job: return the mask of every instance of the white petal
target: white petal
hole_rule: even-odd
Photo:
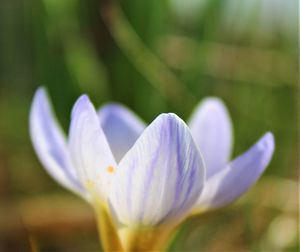
[[[50,105],[46,91],[41,87],[35,94],[30,113],[30,133],[32,142],[35,150],[41,162],[51,176],[64,186],[69,189],[77,193],[84,194],[84,190],[77,177],[77,175],[70,161],[66,140],[62,131],[55,119]]]
[[[267,133],[253,146],[246,152],[228,164],[227,167],[208,180],[205,185],[204,189],[195,207],[199,209],[217,208],[230,203],[239,197],[245,192],[257,181],[271,160],[274,150],[274,138],[271,133]]]
[[[115,104],[109,104],[102,107],[98,112],[102,128],[110,145],[112,151],[117,162],[119,162],[128,151],[133,145],[146,127],[145,123],[140,120],[135,114],[125,107],[121,105]]]
[[[110,199],[115,210],[121,222],[125,224],[154,225],[183,217],[190,209],[198,198],[203,186],[205,169],[201,157],[188,128],[184,122],[174,114],[162,114],[147,128],[132,148],[121,161],[116,176]]]
[[[107,195],[107,191],[110,185],[110,181],[116,168],[116,164],[104,134],[101,128],[98,116],[94,108],[89,99],[86,95],[82,95],[78,100],[74,106],[72,113],[69,141],[69,146],[72,160],[82,182],[86,187],[90,191],[97,193],[97,197],[103,200]]]
[[[231,154],[232,146],[232,126],[230,118],[227,110],[224,104],[220,99],[216,98],[207,98],[202,102],[200,103],[191,117],[189,124],[192,134],[203,156],[207,170],[207,178],[211,177],[218,172],[222,168],[226,165],[229,160]]]

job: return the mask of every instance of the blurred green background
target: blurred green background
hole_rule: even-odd
[[[223,99],[228,107],[234,124],[234,156],[247,149],[266,131],[273,131],[276,141],[276,150],[273,160],[261,180],[238,202],[224,209],[187,219],[168,251],[299,251],[298,199],[299,143],[298,28],[298,0],[140,0],[1,0],[0,5],[0,251],[100,251],[95,223],[91,209],[82,201],[60,187],[49,177],[39,163],[31,146],[28,131],[28,114],[33,94],[39,85],[47,86],[59,119],[67,132],[72,104],[80,94],[87,93],[98,107],[108,101],[121,102],[131,108],[147,122],[151,122],[159,113],[173,111],[186,120],[200,99],[207,96],[217,96]]]

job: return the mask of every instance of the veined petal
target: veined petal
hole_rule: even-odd
[[[136,224],[149,226],[167,222],[184,216],[190,209],[198,198],[203,186],[205,171],[203,162],[199,152],[185,123],[174,114],[162,114],[146,129],[129,152],[125,156],[121,161],[118,168],[110,197],[113,206],[119,219],[123,224],[134,225]]]
[[[56,121],[51,108],[46,91],[42,88],[39,88],[34,97],[30,113],[30,123],[29,121],[31,139],[35,150],[41,162],[49,174],[61,184],[71,190],[84,196],[84,191],[82,186],[77,177],[77,175],[71,163],[65,137],[61,129]]]
[[[253,185],[261,175],[271,160],[275,148],[273,133],[267,133],[253,146],[246,152],[228,164],[226,168],[222,170],[213,177],[209,179],[206,183],[202,193],[195,207],[200,209],[217,208],[230,203],[239,197]]]
[[[232,126],[229,114],[224,104],[220,99],[216,98],[207,98],[199,104],[188,123],[195,141],[201,151],[207,168],[207,178],[210,178],[226,165],[229,160],[231,154],[232,146]]]
[[[109,104],[102,107],[98,112],[101,124],[112,151],[117,162],[119,162],[128,151],[133,145],[146,127],[145,123],[141,120],[132,112],[124,106],[116,104]]]
[[[98,116],[94,108],[89,99],[86,95],[82,95],[77,101],[74,106],[72,113],[72,117],[69,136],[69,146],[72,160],[82,182],[90,192],[97,193],[97,197],[100,197],[102,200],[106,198],[107,194],[106,193],[110,185],[112,177],[116,168],[116,164],[105,136],[100,125]]]

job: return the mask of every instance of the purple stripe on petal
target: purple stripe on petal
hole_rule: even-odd
[[[160,152],[162,147],[163,146],[159,145],[155,152],[152,163],[149,167],[146,173],[146,183],[143,189],[144,189],[142,195],[143,195],[141,203],[141,207],[143,210],[140,215],[139,219],[142,220],[144,216],[145,212],[145,207],[148,197],[151,184],[152,180],[153,181],[155,169],[157,165],[159,157]],[[165,129],[162,129],[159,136],[160,141],[164,138],[163,135],[166,135]]]
[[[190,201],[191,196],[194,185],[195,187],[195,182],[199,182],[200,181],[196,181],[197,173],[196,159],[190,157],[192,161],[192,166],[191,164],[192,169],[190,173],[183,176],[179,178],[178,189],[179,187],[179,192],[182,192],[182,185],[188,181],[188,187],[184,195],[183,199],[179,201],[179,194],[176,194],[176,196],[172,207],[162,220],[162,222],[163,222],[172,216],[173,216],[174,219],[177,216],[183,215],[182,214],[186,208],[192,207],[194,200]],[[198,194],[192,197],[196,200],[198,198]]]
[[[130,167],[129,173],[128,176],[128,180],[126,189],[127,195],[126,193],[127,203],[128,212],[132,213],[132,200],[131,202],[132,198],[131,196],[132,190],[132,184],[134,180],[133,177],[135,172],[137,168],[136,163],[138,162],[134,161],[133,163],[133,167]]]
[[[190,196],[195,183],[196,173],[197,172],[195,164],[195,159],[193,160],[192,169],[189,175],[188,180],[188,189],[185,194],[182,202],[178,212],[181,212],[184,207],[186,206],[186,202],[187,202]]]

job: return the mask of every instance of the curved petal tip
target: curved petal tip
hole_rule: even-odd
[[[232,133],[233,129],[229,113],[225,105],[221,99],[214,97],[209,97],[202,100],[196,108],[190,118],[189,123],[190,128],[195,141],[200,149],[205,161],[207,168],[207,178],[211,177],[220,171],[226,164],[229,161],[231,154],[233,139]]]
[[[56,120],[46,89],[43,87],[39,87],[34,96],[30,112],[29,125],[31,139],[35,150],[41,162],[51,176],[55,178],[58,182],[67,188],[84,196],[84,192],[69,158],[69,155],[65,136],[60,126]]]
[[[255,146],[256,149],[258,153],[261,153],[261,160],[262,166],[261,164],[261,169],[264,170],[271,160],[272,156],[275,149],[275,141],[274,136],[271,132],[267,132],[259,141]]]
[[[275,145],[274,137],[272,133],[268,132],[255,144],[247,151],[232,161],[218,173],[207,181],[203,192],[196,205],[196,209],[209,209],[218,208],[234,201],[246,192],[259,178],[270,162],[274,153]]]
[[[112,204],[116,210],[119,220],[124,224],[134,224],[141,223],[146,226],[149,226],[177,221],[185,216],[196,202],[203,187],[205,170],[203,161],[191,135],[190,131],[186,124],[176,115],[172,113],[159,115],[145,130],[133,146],[120,162],[113,185],[113,189],[110,197]]]

